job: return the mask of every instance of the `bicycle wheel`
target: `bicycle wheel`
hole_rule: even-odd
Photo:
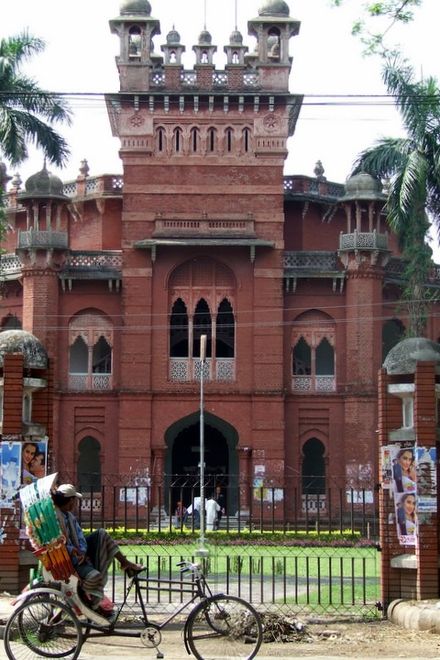
[[[200,603],[191,613],[188,620],[186,633],[189,647],[193,655],[200,660],[224,660],[230,658],[240,658],[244,660],[249,660],[257,654],[262,642],[262,627],[260,618],[256,610],[247,602],[237,597],[224,595],[216,595]]]
[[[64,658],[68,660],[74,660],[78,657],[83,641],[81,629],[78,619],[70,608],[64,603],[44,595],[32,597],[13,612],[6,625],[4,633],[4,642],[6,654],[10,660],[29,660],[36,657],[55,658]]]

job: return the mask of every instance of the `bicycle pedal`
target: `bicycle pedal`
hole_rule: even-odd
[[[158,651],[156,655],[156,658],[159,659],[163,659],[165,657],[163,653],[159,651]]]

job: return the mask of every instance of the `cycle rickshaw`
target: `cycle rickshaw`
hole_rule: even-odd
[[[104,636],[138,637],[144,646],[156,651],[156,658],[164,658],[160,648],[163,629],[186,610],[188,614],[182,622],[184,646],[188,654],[202,660],[222,660],[229,658],[249,660],[257,655],[262,642],[262,627],[259,615],[251,605],[241,598],[225,594],[212,592],[199,565],[189,561],[183,561],[178,564],[181,574],[180,579],[166,579],[143,576],[145,569],[134,573],[125,586],[122,599],[111,618],[107,618],[89,607],[80,596],[79,581],[67,552],[50,493],[57,475],[50,475],[22,489],[20,496],[33,543],[38,548],[35,552],[43,566],[41,577],[17,599],[17,605],[7,622],[4,633],[4,647],[9,660],[27,660],[38,657],[71,660],[78,658],[83,644],[89,637]],[[147,588],[179,593],[180,599],[176,609],[161,622],[154,622],[149,619],[144,594]],[[130,605],[128,617],[123,614],[130,599],[137,606],[135,611]],[[190,579],[182,578],[185,572]]]

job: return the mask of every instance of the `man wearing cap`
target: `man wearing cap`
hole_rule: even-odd
[[[100,603],[104,597],[104,588],[107,581],[107,574],[109,566],[114,558],[118,560],[122,568],[130,576],[143,569],[143,567],[128,560],[122,552],[116,543],[104,529],[99,529],[85,536],[73,512],[77,502],[82,496],[72,484],[61,484],[53,495],[53,499],[60,524],[66,539],[66,548],[72,560],[73,565],[81,581],[81,587],[91,606],[95,609],[99,609]]]

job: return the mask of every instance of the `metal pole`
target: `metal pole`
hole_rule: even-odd
[[[207,556],[209,552],[205,545],[205,457],[204,434],[204,369],[206,358],[206,353],[207,335],[201,335],[200,340],[200,448],[200,465],[199,469],[200,481],[200,529],[199,548],[196,554],[199,556]]]

